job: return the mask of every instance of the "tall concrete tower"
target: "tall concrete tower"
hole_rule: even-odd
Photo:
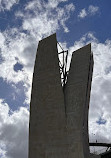
[[[29,158],[89,158],[88,129],[88,111],[90,94],[92,74],[93,64],[93,59],[91,51],[91,46],[90,44],[74,52],[73,53],[70,69],[68,74],[68,76],[66,70],[63,74],[63,78],[66,79],[67,75],[67,82],[65,81],[63,85],[61,83],[60,67],[58,55],[57,45],[56,34],[54,34],[40,41],[38,45],[37,54],[34,71],[32,87],[31,103],[30,108],[30,113],[29,136]],[[61,68],[64,71],[64,64]]]

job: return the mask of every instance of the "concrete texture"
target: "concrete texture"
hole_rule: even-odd
[[[74,52],[73,53],[70,69],[66,86],[65,87],[65,101],[66,107],[67,125],[68,139],[69,147],[69,158],[89,158],[89,148],[88,129],[88,113],[89,103],[91,84],[92,74],[93,62],[93,58],[91,52],[91,46],[90,44]]]
[[[31,101],[30,116],[29,137],[29,158],[59,158],[63,157],[66,158],[67,147],[66,140],[66,122],[64,104],[64,99],[63,92],[61,84],[59,68],[59,62],[58,58],[57,45],[56,36],[55,34],[47,38],[40,41],[38,47],[36,60],[35,64],[33,80],[32,91]]]
[[[29,138],[29,158],[90,158],[89,152],[88,135],[88,112],[90,92],[92,75],[93,62],[93,58],[91,52],[91,46],[90,44],[80,49],[73,53],[70,70],[69,72],[67,84],[65,85],[64,92],[61,84],[57,46],[56,35],[54,34],[47,38],[46,38],[39,42],[36,59],[33,78],[32,90],[30,110]]]
[[[94,154],[90,154],[90,158],[101,158],[101,156],[99,155]]]

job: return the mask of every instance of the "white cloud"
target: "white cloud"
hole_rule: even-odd
[[[1,71],[0,76],[1,77],[9,83],[14,83],[23,82],[24,84],[24,89],[26,93],[26,101],[29,105],[30,99],[31,86],[32,78],[33,68],[35,57],[37,46],[37,44],[36,39],[29,35],[29,36],[23,33],[19,32],[20,31],[16,29],[12,29],[7,32],[6,30],[5,32],[0,34],[1,48],[0,57],[1,55],[2,60],[0,63],[0,67]],[[22,71],[14,71],[14,66],[17,62],[21,63],[23,66],[23,67]]]
[[[75,10],[75,6],[71,3],[71,4],[65,6],[64,9],[60,8],[57,9],[58,15],[58,19],[60,19],[60,23],[63,27],[64,28],[64,32],[67,32],[65,33],[69,32],[69,30],[67,26],[66,28],[65,22],[69,19],[70,15],[70,12]]]
[[[0,155],[2,155],[2,158],[24,158],[28,157],[28,134],[29,116],[29,111],[25,108],[21,107],[18,111],[16,111],[13,113],[11,113],[9,108],[8,104],[3,101],[3,99],[0,99]]]
[[[14,4],[18,4],[19,0],[0,0],[0,11],[8,10],[12,9],[11,8]]]
[[[52,1],[48,0],[48,2],[42,1],[38,1],[34,0],[30,2],[29,1],[25,8],[27,10],[37,9],[42,10],[43,8],[46,9],[44,8],[51,9],[52,8],[53,9],[57,8],[60,3],[66,2],[69,0],[50,0]]]
[[[0,44],[2,48],[4,46],[5,38],[1,32],[0,33]]]
[[[85,9],[85,8],[81,10],[79,14],[78,13],[78,17],[82,19],[86,17],[87,16],[92,16],[98,13],[99,11],[99,7],[91,5],[87,8],[89,9]]]
[[[18,30],[14,29],[12,29],[8,31],[10,32],[4,31],[6,32],[0,34],[3,36],[0,36],[0,38],[3,44],[1,47],[1,55],[4,60],[3,61],[0,65],[1,70],[0,77],[1,77],[9,82],[13,82],[16,83],[20,81],[26,81],[27,79],[27,74],[24,69],[21,71],[15,72],[13,67],[17,62],[16,58],[18,58],[19,62],[23,64],[23,66],[26,66],[29,71],[31,69],[27,67],[30,65],[31,67],[34,64],[29,62],[27,58],[24,57],[28,55],[29,58],[34,58],[33,54],[33,50],[31,55],[30,50],[31,52],[30,47],[33,46],[32,51],[34,48],[33,39],[30,39],[30,37],[27,37],[26,34],[18,32]],[[32,43],[30,46],[30,42]],[[15,36],[16,35],[18,36]],[[33,60],[34,62],[34,59]]]
[[[68,1],[69,0],[50,0],[52,1],[48,0],[48,3],[46,3],[46,8],[56,8],[59,4],[60,3]]]
[[[83,18],[87,16],[86,10],[84,9],[82,9],[78,16],[79,18]]]
[[[97,13],[99,9],[99,7],[91,5],[90,5],[88,9],[89,14],[93,15]]]
[[[60,0],[56,1],[48,1],[48,3],[43,2],[39,1],[34,1],[30,2],[26,5],[25,10],[27,11],[25,15],[24,14],[23,29],[28,31],[34,36],[38,35],[41,39],[41,35],[49,35],[49,34],[54,32],[62,26],[63,27],[65,32],[67,32],[69,31],[65,24],[65,22],[69,19],[71,10],[72,11],[74,11],[75,8],[73,4],[68,4],[61,8],[62,7],[57,7],[60,2],[64,2],[66,0]],[[30,16],[28,13],[31,9],[33,13],[34,14]]]

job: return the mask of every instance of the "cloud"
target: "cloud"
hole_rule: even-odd
[[[91,5],[90,5],[87,10],[85,8],[81,10],[79,14],[78,13],[78,17],[82,19],[86,17],[87,16],[92,16],[98,13],[99,11],[99,7]]]
[[[0,154],[2,157],[3,158],[20,158],[20,157],[24,158],[28,157],[28,133],[29,115],[29,111],[25,108],[22,107],[18,110],[13,113],[14,112],[11,112],[9,107],[7,103],[2,99],[0,99]]]
[[[78,16],[79,18],[83,18],[87,16],[87,13],[85,9],[82,9]]]
[[[54,32],[62,26],[63,27],[65,32],[67,32],[69,31],[65,24],[65,22],[69,19],[71,10],[72,11],[74,11],[75,7],[74,4],[71,3],[71,4],[64,5],[64,7],[57,7],[60,2],[63,2],[63,0],[58,0],[60,1],[48,1],[48,3],[43,2],[39,1],[38,2],[36,1],[29,2],[27,6],[26,4],[25,11],[26,9],[26,14],[24,16],[23,29],[29,31],[33,36],[38,35],[41,39],[41,35],[49,35],[49,34]],[[33,13],[31,16],[29,16],[30,12],[31,9]],[[34,12],[33,10],[34,8]]]
[[[32,2],[28,2],[28,3],[25,8],[26,10],[31,9],[31,10],[36,8],[36,5],[38,9],[42,10],[43,6],[44,7],[48,9],[50,8],[54,9],[54,8],[58,7],[59,3],[69,1],[67,0],[50,0],[52,1],[48,0],[48,1],[46,4],[45,1],[41,1],[43,2],[34,0]]]
[[[89,14],[94,15],[98,12],[99,8],[99,7],[91,5],[90,5],[88,9]]]
[[[65,2],[69,0],[51,0],[53,1],[48,0],[48,6],[50,6],[52,8],[56,8],[60,2]]]
[[[19,0],[0,0],[0,11],[9,10],[11,9],[14,4],[18,4],[19,2]]]

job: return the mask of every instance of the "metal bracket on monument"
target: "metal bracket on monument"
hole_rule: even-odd
[[[68,75],[68,71],[67,71],[67,59],[68,59],[68,50],[65,51],[63,49],[61,46],[58,42],[57,43],[60,47],[62,49],[62,52],[60,52],[58,53],[58,57],[59,55],[62,54],[62,61],[60,61],[60,59],[59,59],[59,68],[60,68],[61,82],[62,83],[62,86],[64,90],[64,87],[67,81],[67,75]],[[61,63],[62,62],[62,63]]]

